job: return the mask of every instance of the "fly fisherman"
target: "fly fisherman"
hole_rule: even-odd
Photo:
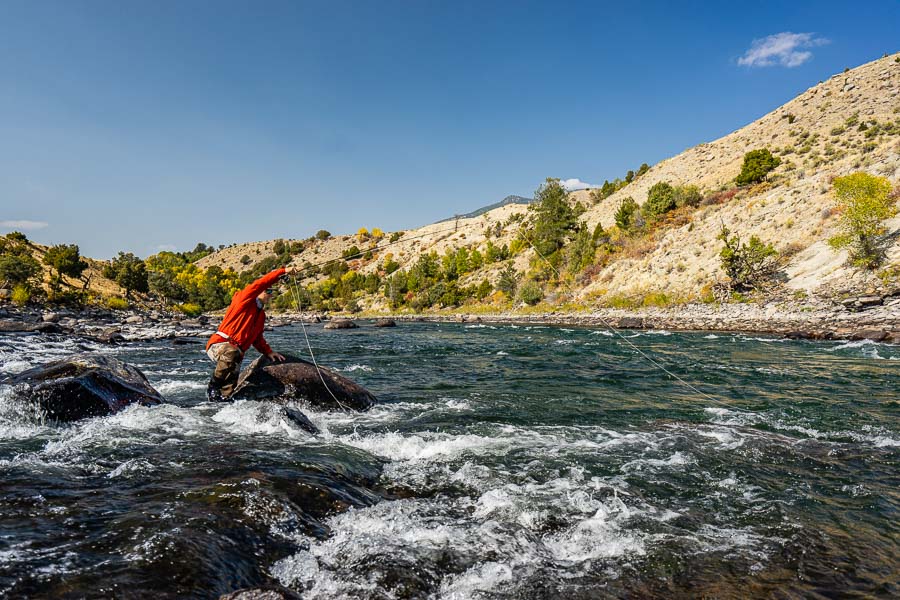
[[[216,366],[207,389],[207,395],[210,401],[225,401],[232,395],[239,376],[241,362],[245,353],[251,345],[274,362],[280,362],[286,360],[284,356],[272,350],[263,336],[266,315],[263,307],[271,298],[271,288],[280,278],[289,273],[283,268],[279,268],[256,280],[234,295],[218,329],[210,338],[206,347],[207,354]],[[290,275],[295,272],[291,268]]]

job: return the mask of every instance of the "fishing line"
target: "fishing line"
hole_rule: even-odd
[[[704,392],[692,384],[671,371],[663,365],[654,359],[632,342],[615,328],[601,315],[597,314],[597,316],[606,329],[616,335],[641,356],[675,380],[704,398],[718,405],[734,410],[734,408]],[[524,233],[524,239],[540,258],[545,261],[550,268],[556,273],[558,279],[566,286],[570,293],[575,294],[574,290],[571,287],[562,277],[560,272],[537,248],[532,242],[528,235]]]
[[[443,229],[401,239],[383,244],[378,244],[366,250],[354,254],[312,265],[298,270],[299,273],[334,263],[360,257],[369,252],[386,248],[391,246],[421,238],[457,230],[456,224],[454,227]],[[313,364],[324,387],[339,406],[346,411],[351,412],[335,395],[326,382],[311,345],[304,319],[301,314],[300,320],[307,347]],[[297,306],[298,314],[302,309],[302,305],[296,276],[289,276],[289,288]]]
[[[324,387],[339,406],[345,411],[350,412],[350,410],[340,401],[327,384],[321,369],[318,364],[312,348],[303,317],[301,314],[300,320],[306,343],[314,366]],[[296,284],[293,278],[290,278],[289,288],[293,295],[297,306],[298,314],[301,310],[301,303],[299,290],[296,289]]]
[[[654,366],[687,388],[704,398],[718,405],[734,410],[735,409],[703,391],[670,370],[632,342],[615,328],[602,316],[602,315],[596,314],[605,328],[625,342],[629,347]],[[369,252],[384,249],[401,243],[452,231],[456,232],[459,227],[455,226],[401,239],[383,244],[378,244],[364,251],[315,264],[299,269],[301,273],[349,259],[358,258]],[[571,294],[575,293],[571,286],[564,280],[559,270],[537,248],[528,235],[524,233],[524,239],[540,258],[553,270],[557,277],[566,287]],[[301,323],[312,360],[326,388],[335,400],[342,406],[325,382],[317,363],[307,333],[304,322],[301,316]],[[291,290],[294,295],[299,312],[300,308],[299,291],[295,290],[297,286],[296,278],[291,278]]]

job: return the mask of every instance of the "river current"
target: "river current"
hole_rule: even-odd
[[[713,398],[698,395],[650,364],[622,340],[603,330],[533,326],[402,323],[395,329],[376,329],[365,323],[358,330],[326,331],[319,325],[308,328],[316,358],[370,389],[382,402],[362,415],[304,410],[322,432],[314,437],[283,418],[276,405],[264,402],[207,403],[204,392],[211,366],[199,345],[173,346],[169,340],[106,348],[55,336],[0,335],[0,373],[13,373],[73,352],[88,350],[111,354],[140,368],[170,403],[63,426],[46,423],[7,386],[0,390],[0,597],[214,597],[240,588],[279,583],[312,598],[466,598],[898,597],[900,588],[900,348],[868,342],[790,341],[735,334],[624,332],[631,342]],[[291,325],[266,334],[274,349],[305,355],[302,328]]]

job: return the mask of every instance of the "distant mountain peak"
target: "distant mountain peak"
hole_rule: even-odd
[[[462,219],[473,218],[495,209],[511,204],[530,204],[534,202],[534,198],[528,198],[517,195],[508,195],[500,201],[480,208],[468,213],[456,215],[437,222],[444,222],[457,219]]]

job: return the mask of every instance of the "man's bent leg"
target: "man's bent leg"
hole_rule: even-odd
[[[239,349],[228,343],[223,343],[210,348],[210,354],[216,356],[216,366],[208,387],[207,393],[210,401],[220,401],[228,399],[234,391],[239,375],[241,362],[243,356]]]

